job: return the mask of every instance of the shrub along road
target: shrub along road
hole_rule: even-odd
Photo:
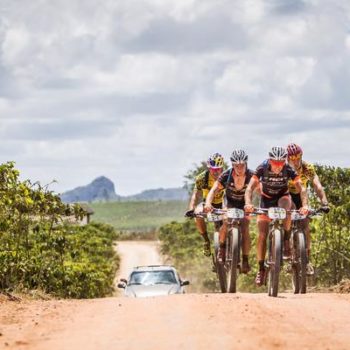
[[[350,311],[350,294],[309,294],[303,295],[283,294],[277,298],[270,298],[264,294],[239,294],[190,294],[144,299],[130,299],[121,297],[85,300],[61,300],[13,302],[0,300],[0,348],[9,349],[51,350],[76,349],[209,349],[315,349],[344,350],[350,348],[350,336],[348,322]],[[126,252],[131,255],[138,255],[135,249],[127,248]]]

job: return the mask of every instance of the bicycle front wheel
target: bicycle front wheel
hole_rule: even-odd
[[[268,263],[269,267],[268,276],[268,295],[270,296],[277,297],[278,293],[279,281],[279,276],[281,267],[282,249],[282,232],[278,229],[274,229],[269,246],[269,259]]]
[[[232,227],[228,234],[232,235],[230,240],[231,242],[230,248],[231,250],[230,254],[231,258],[229,269],[227,273],[228,281],[227,286],[228,284],[228,291],[231,293],[236,293],[237,285],[236,287],[237,281],[238,270],[240,247],[240,233],[238,228],[236,227]]]

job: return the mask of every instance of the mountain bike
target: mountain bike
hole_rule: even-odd
[[[308,215],[304,215],[300,214],[298,210],[290,210],[292,221],[290,243],[291,249],[291,256],[288,260],[289,266],[288,270],[292,272],[292,281],[293,289],[295,294],[302,293],[300,294],[305,294],[307,290],[307,265],[308,261],[306,247],[307,247],[306,236],[304,231],[304,227],[303,223],[306,218],[312,218],[310,217],[320,216],[321,210],[317,209],[310,209]]]
[[[226,248],[225,255],[225,263],[217,263],[218,276],[222,292],[235,293],[237,288],[237,279],[240,267],[241,257],[240,250],[241,252],[242,241],[241,222],[245,215],[243,210],[235,208],[231,208],[227,209],[214,209],[212,213],[217,215],[224,214],[227,221],[227,232],[225,244]]]
[[[266,261],[265,259],[265,263],[267,270],[267,279],[268,295],[270,296],[277,297],[278,293],[279,283],[279,277],[282,264],[282,249],[283,249],[282,245],[284,232],[283,227],[283,222],[286,217],[287,213],[284,208],[276,207],[272,207],[267,209],[263,208],[256,208],[253,213],[256,214],[263,214],[267,215],[270,219],[267,240],[268,238],[267,246],[268,256]],[[265,282],[266,285],[266,279]]]

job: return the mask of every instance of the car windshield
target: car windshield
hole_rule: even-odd
[[[167,271],[143,271],[133,272],[131,275],[129,283],[130,285],[135,284],[145,285],[164,284],[176,284],[177,282],[173,271],[169,270],[165,270]]]

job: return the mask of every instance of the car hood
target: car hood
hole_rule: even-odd
[[[155,285],[131,285],[126,287],[125,291],[125,295],[131,297],[145,297],[158,296],[174,294],[182,292],[181,291],[181,287],[178,287],[180,286],[176,284],[172,284],[166,285],[157,284]]]

